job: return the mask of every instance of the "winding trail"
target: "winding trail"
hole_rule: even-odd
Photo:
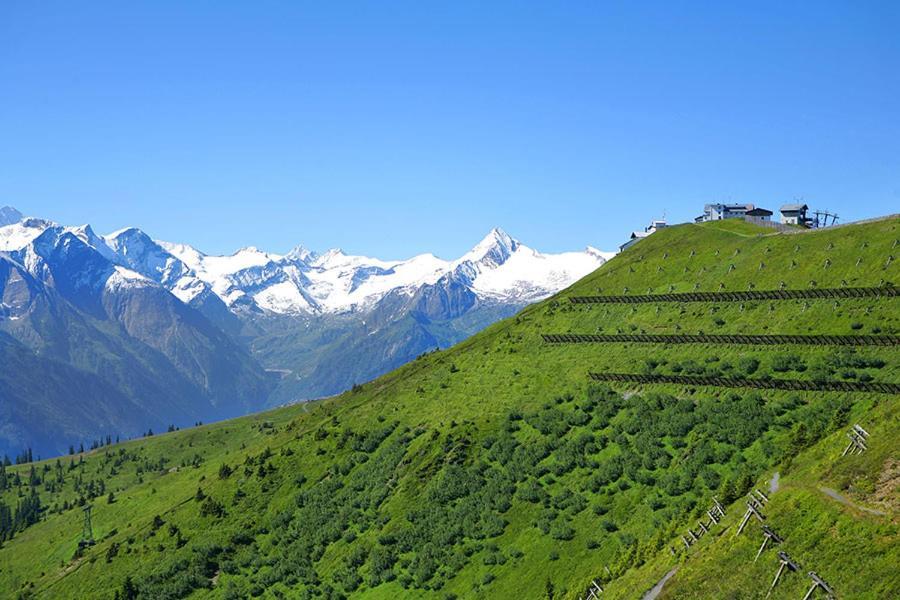
[[[861,506],[855,504],[845,497],[833,489],[825,487],[819,487],[819,490],[831,498],[843,504],[864,512],[880,516],[887,516],[887,513],[879,510]]]
[[[667,573],[663,577],[660,581],[643,596],[642,600],[655,600],[661,592],[669,579],[676,574],[677,569],[673,568]]]

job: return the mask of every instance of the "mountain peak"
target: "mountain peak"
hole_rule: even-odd
[[[324,253],[320,255],[315,258],[315,263],[318,265],[323,265],[334,259],[345,256],[344,251],[340,248],[331,248]]]
[[[106,258],[112,260],[114,255],[113,251],[108,245],[105,239],[97,235],[89,224],[84,225],[66,228],[66,230],[102,254]]]
[[[298,245],[287,253],[284,257],[290,260],[298,260],[302,262],[308,262],[318,257],[318,254],[302,245]]]
[[[241,248],[232,254],[232,256],[254,256],[263,257],[268,260],[279,260],[283,256],[263,250],[258,247],[253,245],[249,245]]]
[[[20,222],[25,217],[22,213],[13,207],[9,206],[0,207],[0,227]]]
[[[0,251],[14,251],[25,247],[46,230],[57,225],[53,222],[31,217],[26,217],[22,219],[5,225],[0,225]]]
[[[130,236],[138,235],[145,236],[147,235],[137,227],[133,226],[129,226],[115,231],[105,236],[107,239],[114,240],[125,235]]]
[[[73,226],[69,228],[73,233],[82,233],[92,235],[94,235],[94,232],[90,224],[85,224],[77,226]]]
[[[484,262],[497,266],[505,262],[519,247],[520,243],[500,228],[495,227],[469,252],[460,261]]]
[[[506,232],[502,228],[494,227],[490,231],[483,239],[481,243],[484,243],[490,241],[491,243],[512,244],[517,242]]]

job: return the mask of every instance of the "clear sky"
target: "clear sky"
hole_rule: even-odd
[[[835,209],[845,221],[900,210],[900,2],[461,2],[97,2],[44,2],[0,1],[0,203],[68,224],[92,223],[100,233],[134,224],[161,239],[190,243],[207,252],[228,252],[249,244],[282,253],[300,242],[316,250],[335,247],[392,259],[430,250],[446,258],[458,256],[496,224],[536,249],[558,251],[591,245],[610,250],[654,216],[687,221],[711,201],[741,201],[773,208],[799,197],[814,207]]]

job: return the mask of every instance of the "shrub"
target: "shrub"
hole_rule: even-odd
[[[575,534],[575,530],[567,524],[563,523],[556,523],[551,527],[550,534],[553,539],[567,541],[572,539]]]
[[[220,467],[218,472],[218,476],[220,480],[227,479],[232,474],[233,470],[228,464],[223,463]]]
[[[747,375],[751,375],[756,372],[759,366],[760,362],[756,358],[748,357],[743,357],[738,360],[737,365],[737,369],[741,372]]]
[[[210,496],[207,496],[201,504],[200,511],[200,515],[204,517],[210,516],[218,518],[224,517],[226,513],[223,505]]]
[[[806,365],[800,357],[794,354],[780,354],[774,356],[772,360],[772,369],[777,372],[781,372],[794,371],[801,372],[806,370]]]

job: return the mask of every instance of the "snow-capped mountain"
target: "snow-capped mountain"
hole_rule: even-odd
[[[499,229],[494,229],[470,251],[457,260],[443,260],[431,254],[422,254],[406,260],[388,261],[362,256],[347,255],[339,249],[332,249],[320,255],[300,247],[283,256],[265,252],[253,247],[242,249],[230,256],[209,256],[187,245],[160,242],[161,246],[188,266],[196,277],[208,284],[227,305],[236,309],[254,308],[279,314],[338,313],[370,310],[387,295],[398,291],[411,296],[424,286],[434,285],[444,277],[449,277],[471,289],[480,298],[503,302],[531,302],[547,296],[570,284],[603,264],[612,255],[589,247],[584,251],[550,255],[541,253],[522,244]]]
[[[72,227],[24,215],[9,207],[0,209],[0,352],[31,366],[0,372],[0,389],[41,390],[40,368],[68,373],[44,394],[47,406],[29,413],[24,395],[21,416],[43,432],[32,439],[71,444],[74,435],[131,434],[146,426],[158,427],[167,414],[175,423],[226,417],[279,404],[337,393],[399,366],[427,350],[452,345],[497,320],[512,315],[527,304],[553,294],[602,265],[612,254],[593,249],[544,255],[496,228],[464,255],[451,261],[426,253],[404,260],[387,260],[347,254],[337,248],[320,253],[298,246],[283,256],[248,246],[228,256],[208,255],[189,245],[159,241],[134,226],[100,236],[88,225]],[[96,419],[84,405],[68,403],[66,380],[75,380],[104,407]],[[79,423],[74,431],[53,430],[57,412],[61,423]],[[4,443],[3,431],[11,431],[0,414],[0,452]],[[5,441],[9,449],[28,440]]]
[[[133,226],[102,236],[96,235],[90,226],[62,227],[43,219],[25,219],[14,209],[6,208],[7,221],[18,215],[19,219],[0,228],[0,251],[20,251],[47,229],[56,229],[73,234],[112,262],[163,285],[186,304],[210,290],[233,311],[252,310],[277,314],[315,314],[369,311],[385,296],[398,291],[412,297],[423,286],[433,285],[446,276],[463,285],[485,300],[522,303],[539,300],[567,286],[602,265],[612,255],[587,246],[584,251],[555,254],[543,254],[524,245],[500,229],[493,229],[471,250],[457,260],[443,260],[431,254],[422,254],[406,260],[388,261],[363,256],[347,255],[338,248],[319,254],[300,246],[283,256],[251,247],[243,248],[229,256],[208,255],[186,244],[157,241]]]
[[[106,434],[134,435],[147,429],[237,415],[261,408],[274,387],[271,377],[242,343],[218,327],[200,311],[176,298],[163,284],[129,267],[108,243],[88,227],[65,227],[37,219],[25,219],[0,227],[0,355],[6,368],[0,370],[0,453],[28,446],[40,451],[62,452],[67,444]]]

